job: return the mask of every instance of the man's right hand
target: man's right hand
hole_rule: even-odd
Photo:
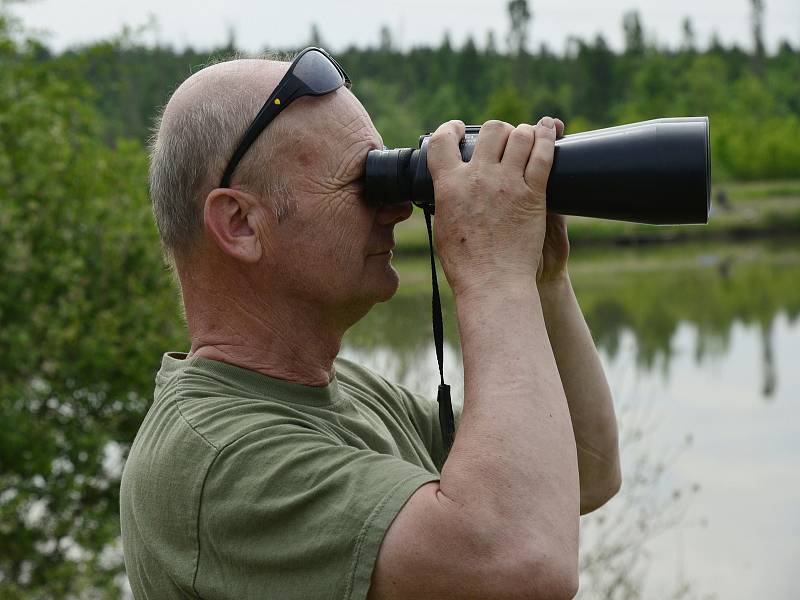
[[[536,274],[545,234],[545,191],[552,160],[556,130],[552,119],[544,118],[541,125],[514,127],[494,120],[482,128],[471,163],[462,162],[457,144],[464,134],[464,123],[451,122],[440,127],[430,140],[428,159],[435,185],[437,250],[454,293],[464,368],[464,400],[462,418],[438,483],[427,483],[415,491],[386,531],[373,574],[369,600],[404,600],[428,598],[532,598],[567,599],[576,596],[578,581],[579,478],[576,445],[567,402],[549,341],[536,283]]]
[[[450,285],[456,295],[473,288],[526,285],[535,280],[545,234],[546,210],[546,187],[553,159],[556,125],[552,118],[544,117],[537,126],[525,124],[515,127],[500,121],[488,121],[481,129],[472,159],[467,164],[462,161],[458,145],[464,134],[464,124],[459,121],[451,121],[440,126],[431,137],[428,148],[428,164],[433,178],[436,201],[436,217],[435,222],[436,248]]]

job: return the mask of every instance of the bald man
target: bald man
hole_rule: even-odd
[[[399,284],[391,263],[394,225],[410,216],[410,203],[378,208],[365,204],[359,184],[367,152],[384,145],[365,110],[346,86],[294,100],[256,137],[225,186],[219,183],[250,123],[274,91],[290,67],[286,62],[238,59],[203,69],[182,84],[165,107],[151,155],[151,193],[158,230],[179,278],[191,342],[189,353],[165,353],[157,376],[154,402],[132,446],[122,479],[121,520],[126,569],[135,598],[279,599],[570,598],[577,592],[578,515],[598,508],[616,493],[620,485],[616,421],[608,386],[565,269],[569,247],[563,218],[545,216],[545,188],[561,123],[546,116],[536,125],[484,124],[471,163],[462,163],[458,149],[465,125],[456,121],[443,124],[430,139],[429,162],[435,185],[437,250],[455,298],[464,362],[465,395],[454,445],[446,457],[435,404],[338,355],[344,333],[377,303],[391,298]]]

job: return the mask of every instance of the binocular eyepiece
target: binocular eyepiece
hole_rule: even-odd
[[[710,206],[710,162],[708,117],[663,118],[565,136],[555,142],[554,159],[547,186],[547,212],[653,224],[686,224],[707,223]],[[370,151],[367,156],[364,183],[367,202],[378,205],[411,201],[419,207],[435,211],[434,187],[427,163],[428,142],[431,133],[420,137],[419,149],[406,148]],[[462,158],[466,163],[471,159],[481,126],[468,126],[460,146]]]

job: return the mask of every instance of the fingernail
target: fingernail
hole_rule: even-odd
[[[555,126],[554,120],[550,117],[549,116],[545,116],[540,120],[540,124],[548,128],[553,129]]]

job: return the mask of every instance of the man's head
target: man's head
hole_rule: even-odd
[[[263,60],[238,60],[214,65],[195,74],[179,87],[165,109],[153,146],[151,168],[151,192],[155,216],[165,247],[173,257],[186,295],[188,285],[202,281],[205,293],[225,294],[232,303],[249,296],[289,299],[299,305],[329,312],[333,320],[356,320],[376,302],[390,298],[397,288],[397,276],[386,253],[393,245],[392,226],[409,215],[410,205],[377,209],[364,204],[359,183],[367,151],[383,146],[381,139],[359,101],[344,87],[326,96],[300,98],[287,107],[262,133],[237,166],[229,187],[217,188],[224,169],[246,128],[288,68],[288,63]]]
[[[164,109],[151,144],[150,185],[154,214],[164,247],[171,257],[178,259],[190,254],[203,236],[203,204],[209,191],[218,185],[219,177],[249,122],[282,76],[285,63],[258,59],[245,59],[220,63],[207,67],[188,78],[174,93]],[[285,211],[289,208],[284,181],[276,164],[280,157],[274,156],[278,140],[287,135],[287,121],[276,123],[259,138],[237,169],[237,186],[272,199]]]

